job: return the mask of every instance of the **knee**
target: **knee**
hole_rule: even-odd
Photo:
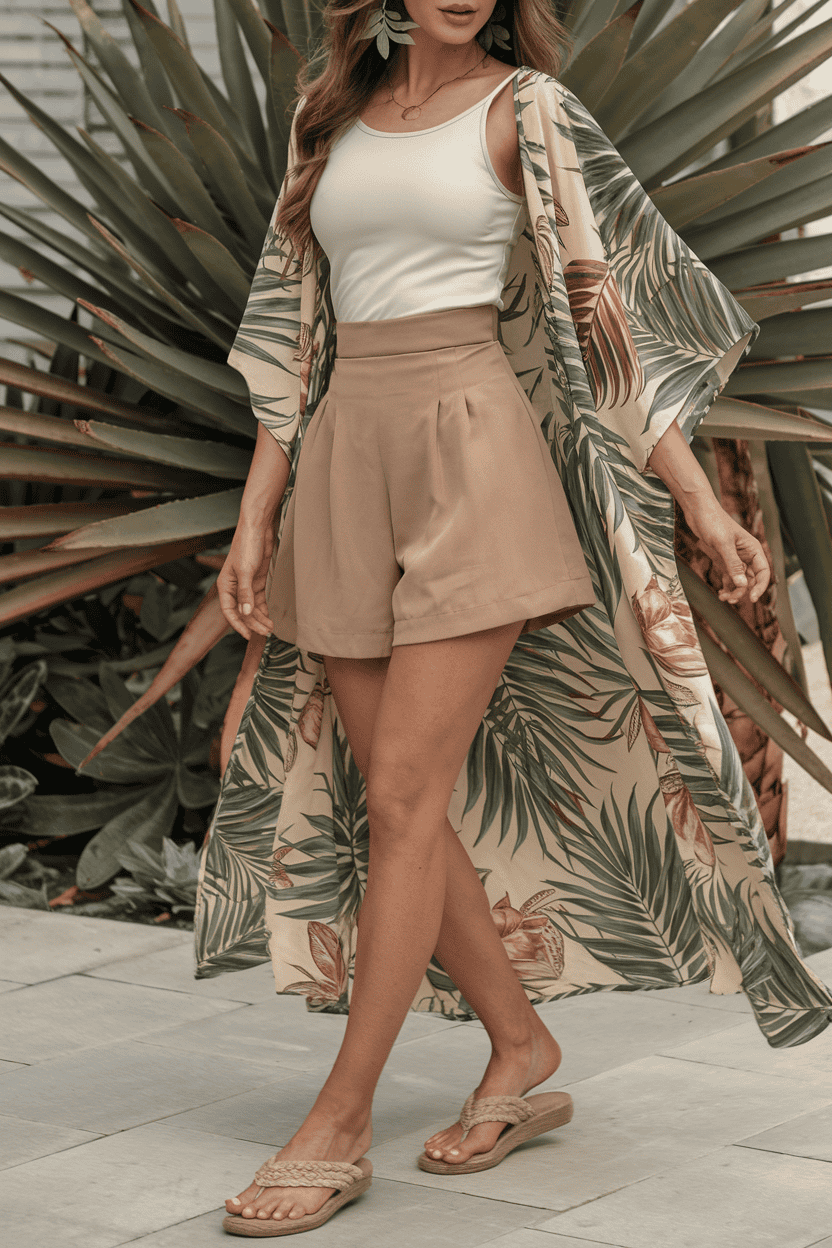
[[[386,765],[375,762],[366,783],[367,813],[371,837],[387,841],[418,836],[420,828],[428,832],[433,822],[434,806],[438,806],[438,796],[428,777],[406,764]]]

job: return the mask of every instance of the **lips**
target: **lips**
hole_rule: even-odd
[[[470,7],[443,7],[441,11],[449,13],[462,14],[472,13],[474,10]]]

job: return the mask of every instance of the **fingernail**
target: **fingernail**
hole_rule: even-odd
[[[252,609],[251,604],[247,603],[243,603],[241,608],[243,615],[249,615]]]
[[[441,1150],[435,1150],[433,1151],[433,1155],[436,1159],[437,1158],[441,1157]]]
[[[230,1203],[231,1203],[235,1205],[240,1205],[241,1203],[240,1199],[238,1198],[230,1198]]]
[[[450,1155],[454,1156],[458,1155],[459,1150],[455,1149],[451,1149],[453,1150],[450,1150]]]

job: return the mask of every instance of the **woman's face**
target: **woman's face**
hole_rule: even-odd
[[[426,36],[441,43],[463,45],[473,40],[489,19],[496,5],[496,0],[406,0],[406,12],[412,20],[418,23],[420,30],[409,29],[407,33],[418,38]],[[398,4],[393,0],[389,0],[390,7],[394,12],[398,8],[404,18],[404,0]]]

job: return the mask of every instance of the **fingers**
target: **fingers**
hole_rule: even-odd
[[[266,606],[264,593],[258,593],[256,602],[250,581],[246,587],[242,573],[238,578],[233,571],[226,575],[224,567],[217,582],[219,600],[222,611],[229,624],[247,640],[251,640],[252,632],[267,636],[275,631]]]

